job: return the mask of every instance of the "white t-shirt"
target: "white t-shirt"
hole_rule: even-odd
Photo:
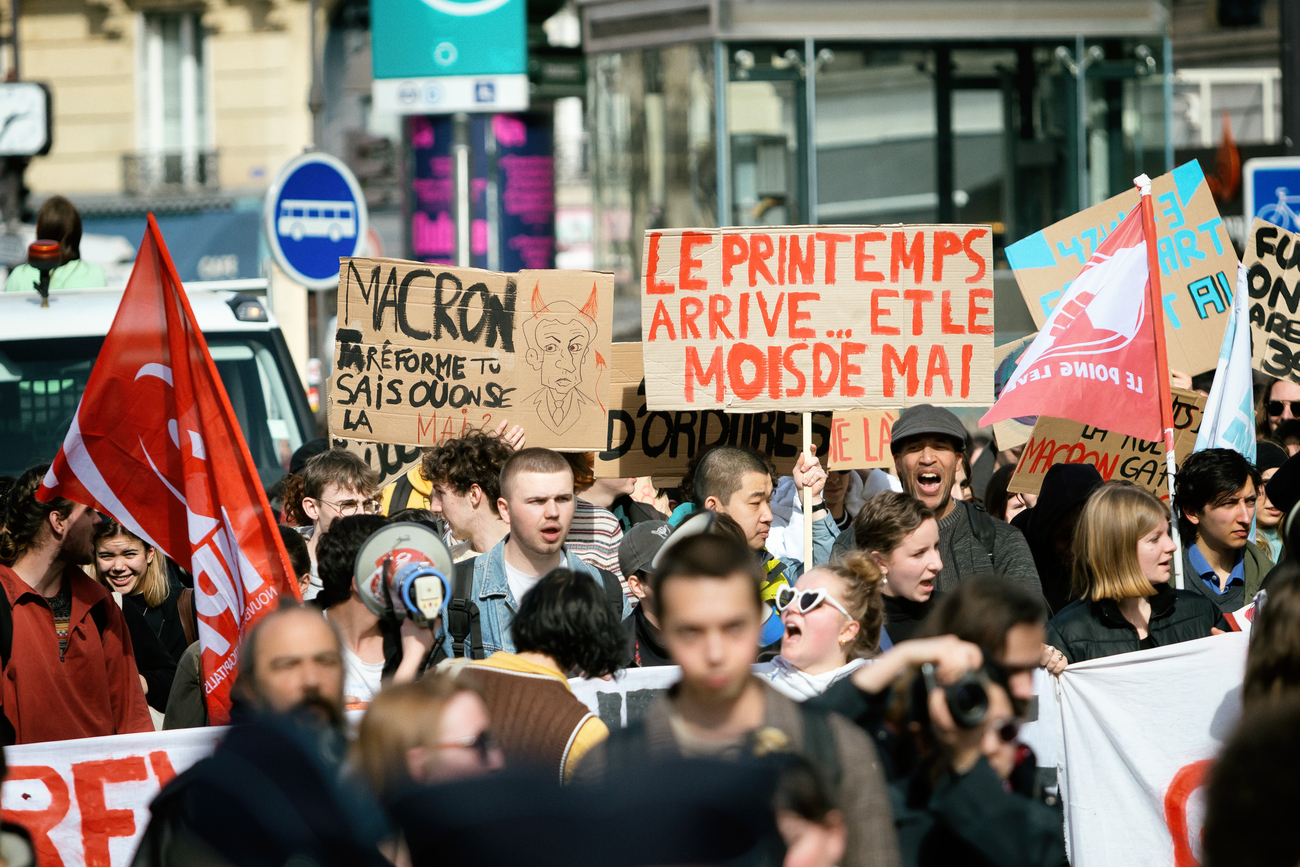
[[[370,663],[364,661],[344,645],[343,650],[344,684],[343,695],[355,698],[357,701],[367,703],[380,691],[384,662]]]
[[[516,606],[520,604],[524,596],[538,584],[543,576],[530,576],[512,566],[503,558],[503,564],[505,569],[508,586],[514,599]]]
[[[798,701],[803,701],[822,694],[835,683],[866,663],[866,659],[855,659],[843,666],[821,674],[811,675],[798,670],[782,657],[778,656],[768,663],[754,665],[754,673],[768,680],[775,689],[788,697]]]

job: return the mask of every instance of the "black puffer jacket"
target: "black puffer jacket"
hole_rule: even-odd
[[[1071,663],[1131,652],[1143,649],[1136,630],[1121,614],[1116,600],[1093,602],[1082,600],[1071,603],[1048,622],[1047,643],[1059,649]],[[1159,647],[1210,636],[1213,627],[1228,631],[1230,626],[1213,603],[1197,590],[1175,590],[1167,584],[1159,584],[1155,595],[1150,597],[1151,611],[1148,627],[1149,637],[1146,647]]]

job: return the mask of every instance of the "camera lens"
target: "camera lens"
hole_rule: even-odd
[[[975,675],[967,675],[955,684],[945,689],[945,696],[950,711],[956,724],[965,728],[971,728],[981,724],[987,715],[988,705],[988,697],[985,688]]]

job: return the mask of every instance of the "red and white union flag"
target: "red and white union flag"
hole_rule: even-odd
[[[1161,420],[1155,332],[1150,304],[1148,257],[1140,204],[1105,238],[1063,296],[1028,349],[995,404],[980,421],[980,426],[1015,417],[1039,415],[1062,418],[1147,440],[1161,439]]]
[[[194,575],[205,692],[212,724],[227,723],[240,637],[264,614],[274,609],[281,594],[299,598],[289,561],[238,422],[156,224],[151,214],[135,266],[64,442],[37,495],[42,501],[59,496],[96,508],[158,548]]]

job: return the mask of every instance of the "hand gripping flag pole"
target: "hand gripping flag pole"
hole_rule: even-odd
[[[1174,587],[1180,590],[1184,588],[1183,553],[1174,506],[1176,467],[1171,387],[1166,349],[1166,340],[1163,322],[1163,305],[1160,278],[1161,273],[1158,259],[1153,204],[1151,196],[1151,179],[1144,173],[1133,180],[1141,195],[1143,230],[1146,242],[1149,275],[1148,284],[1152,326],[1154,330],[1161,427],[1166,451],[1167,481],[1171,514],[1170,531],[1176,547],[1174,558]]]

